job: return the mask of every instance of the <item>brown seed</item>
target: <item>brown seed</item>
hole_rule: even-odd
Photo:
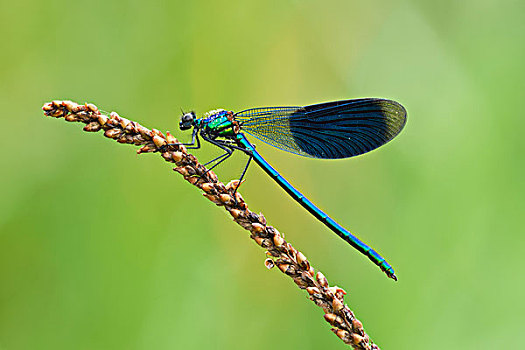
[[[173,169],[175,171],[179,173],[184,176],[188,176],[189,174],[186,168],[187,167],[177,167]]]
[[[264,242],[264,238],[263,238],[259,236],[253,236],[254,241],[259,245],[262,246]]]
[[[53,103],[47,103],[43,105],[42,109],[45,111],[50,111],[54,109],[53,105],[51,104]]]
[[[171,157],[175,163],[179,163],[183,158],[183,154],[180,152],[172,152],[171,155]]]
[[[151,145],[145,145],[141,147],[137,152],[137,154],[146,153],[151,151],[153,149],[149,146]]]
[[[259,218],[258,219],[259,223],[263,224],[261,225],[266,225],[267,223],[266,219],[262,213],[259,213],[258,216]]]
[[[114,128],[116,129],[109,129],[105,131],[104,136],[110,138],[118,138],[120,135],[122,130]]]
[[[65,116],[65,120],[69,122],[74,122],[79,121],[79,119],[76,115],[72,114],[68,114],[70,115]],[[52,116],[57,117],[61,117],[62,115],[62,111],[57,111],[57,112],[52,115]]]
[[[174,144],[178,143],[178,140],[168,131],[166,134],[166,140],[168,143],[169,144]]]
[[[287,273],[288,270],[291,265],[287,264],[278,264],[279,269],[284,273]]]
[[[340,299],[334,298],[332,302],[332,306],[334,310],[334,311],[338,312],[344,308],[344,304],[339,300]]]
[[[315,276],[315,269],[311,266],[309,266],[308,273],[312,278]]]
[[[344,296],[347,294],[346,291],[339,287],[335,286],[333,287],[329,287],[330,292],[335,296],[340,299],[343,300]]]
[[[203,196],[204,196],[211,201],[216,204],[220,204],[220,202],[218,200],[217,196],[209,194],[204,193]]]
[[[259,233],[263,232],[265,227],[262,225],[258,223],[252,223],[252,228],[251,232],[255,234],[255,233]]]
[[[303,264],[303,263],[308,260],[307,259],[304,255],[303,253],[299,252],[297,252],[297,261],[299,264]]]
[[[67,109],[67,110],[72,111],[77,105],[77,104],[71,101],[62,101],[61,105]]]
[[[278,233],[276,233],[273,238],[274,243],[277,247],[281,247],[284,243],[285,241],[282,236]]]
[[[93,104],[89,103],[86,103],[85,105],[89,111],[94,112],[92,113],[96,113],[98,112],[98,108]]]
[[[353,333],[351,337],[352,338],[352,342],[354,345],[358,345],[362,343],[365,339],[365,338],[355,333]],[[344,339],[343,340],[344,342]]]
[[[153,138],[153,141],[157,147],[158,149],[166,144],[166,140],[163,138],[159,136],[155,135]]]
[[[324,315],[325,320],[329,323],[334,326],[336,325],[336,320],[338,316],[332,313],[328,313]]]
[[[119,123],[122,129],[126,129],[126,128],[130,123],[130,121],[128,119],[121,117],[119,121]]]
[[[267,269],[272,269],[275,265],[273,260],[269,258],[267,258],[264,263]]]
[[[232,209],[231,208],[230,213],[234,219],[237,219],[241,217],[242,213],[243,212],[237,209]]]
[[[210,181],[216,183],[218,180],[218,176],[212,171],[208,171],[207,176]],[[185,151],[185,147],[183,146],[180,148],[181,152],[184,148]]]
[[[361,331],[363,330],[363,326],[361,322],[359,320],[355,319],[352,320],[352,325],[353,329]]]
[[[220,201],[224,204],[230,204],[232,201],[232,197],[230,195],[226,194],[220,194],[219,197]]]
[[[101,115],[103,114],[100,115],[99,114],[97,119],[99,123],[103,126],[106,124],[109,118],[105,115]]]
[[[151,139],[153,135],[152,134],[150,130],[140,125],[136,127],[138,131],[145,139]]]
[[[95,132],[100,130],[101,129],[101,125],[97,122],[92,122],[88,124],[83,128],[84,131],[91,132]]]
[[[195,177],[188,177],[187,180],[189,182],[193,185],[195,185],[200,179],[201,178]]]
[[[318,288],[314,287],[309,287],[306,289],[307,291],[310,295],[316,294],[319,294],[320,292]]]
[[[157,135],[163,138],[165,138],[164,134],[159,130],[155,129],[152,129],[152,132]]]
[[[85,110],[85,106],[83,105],[73,104],[75,105],[69,106],[71,107],[70,112],[74,113],[78,113]]]
[[[238,187],[239,183],[239,180],[234,180],[230,181],[226,186],[226,189],[229,191],[234,190]]]
[[[211,183],[204,183],[201,185],[201,189],[206,192],[208,193],[212,191],[214,188],[213,184]]]
[[[296,276],[298,277],[294,277],[293,279],[296,284],[300,289],[304,289],[307,288],[308,284],[307,282],[303,280],[301,276]]]
[[[133,121],[129,121],[131,122],[126,126],[125,131],[129,133],[135,133],[136,131],[136,126],[134,122]]]
[[[338,330],[334,331],[337,336],[344,342],[348,344],[351,342],[350,335],[350,333],[346,331],[341,329],[336,329]],[[355,342],[354,344],[356,344]]]
[[[327,288],[328,286],[329,285],[327,280],[323,274],[319,271],[318,271],[316,275],[316,279],[319,284],[323,287]]]

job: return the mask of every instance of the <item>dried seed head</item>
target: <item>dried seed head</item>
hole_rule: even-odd
[[[218,182],[218,176],[210,170],[207,174],[205,169],[195,157],[186,151],[186,146],[173,146],[159,154],[167,161],[176,163],[178,167],[174,169],[183,175],[186,180],[203,190],[203,195],[216,204],[225,206],[237,223],[252,233],[250,237],[266,250],[267,258],[264,263],[268,270],[276,265],[282,272],[290,276],[299,287],[307,290],[311,300],[324,309],[325,319],[334,326],[333,331],[348,344],[358,344],[355,349],[379,349],[375,345],[370,343],[368,336],[364,332],[361,324],[345,304],[343,299],[346,292],[337,286],[329,287],[328,282],[323,274],[319,272],[317,274],[304,255],[284,240],[284,236],[272,227],[266,225],[266,218],[261,214],[257,215],[249,210],[240,193],[235,190],[235,206],[232,192],[241,184],[237,179],[225,185]],[[91,104],[79,105],[69,101],[54,101],[41,107],[47,116],[63,118],[68,121],[81,122],[85,124],[84,130],[89,131],[105,130],[104,135],[123,143],[131,143],[142,146],[136,153],[154,152],[167,144],[178,144],[177,139],[168,131],[165,136],[158,130],[150,130],[113,112],[108,116],[101,114],[97,107]]]

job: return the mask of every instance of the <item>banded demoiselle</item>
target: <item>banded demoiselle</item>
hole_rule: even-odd
[[[388,277],[397,280],[394,270],[381,255],[368,246],[322,211],[296,189],[283,177],[256,151],[255,147],[247,138],[243,132],[282,150],[306,157],[328,159],[348,158],[366,153],[379,147],[391,140],[403,129],[406,121],[406,109],[395,101],[373,98],[365,98],[330,102],[300,107],[272,107],[248,109],[237,113],[221,109],[209,112],[201,118],[197,118],[194,112],[185,113],[181,116],[180,125],[181,130],[193,129],[192,142],[185,144],[193,148],[200,148],[199,136],[208,142],[221,148],[225,153],[205,164],[215,163],[210,170],[231,156],[236,149],[246,153],[249,158],[240,179],[241,181],[252,159],[278,184],[296,201],[340,237],[366,256],[386,273]]]

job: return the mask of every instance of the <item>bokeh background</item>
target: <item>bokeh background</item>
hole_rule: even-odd
[[[2,108],[0,223],[0,349],[318,349],[344,347],[322,318],[322,312],[285,275],[263,267],[264,253],[223,211],[206,200],[155,154],[137,156],[133,147],[117,144],[97,134],[82,133],[81,126],[43,117],[41,105],[56,98],[90,103],[185,139],[177,129],[180,108],[201,113],[217,108],[239,110],[252,107],[307,104],[358,97],[383,97],[398,100],[408,109],[408,123],[402,134],[384,148],[351,160],[321,161],[294,156],[257,142],[258,150],[295,185],[332,216],[388,258],[400,278],[397,284],[384,276],[379,269],[300,208],[254,164],[241,191],[253,210],[260,211],[328,277],[329,281],[348,290],[347,300],[375,342],[385,349],[473,349],[524,348],[523,323],[524,303],[523,152],[525,57],[525,3],[521,1],[149,1],[4,1],[0,5],[0,101]],[[240,155],[216,171],[224,182],[239,176],[245,159]],[[203,161],[219,154],[211,145],[195,153]]]

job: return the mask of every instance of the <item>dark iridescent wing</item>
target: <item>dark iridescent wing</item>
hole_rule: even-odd
[[[345,158],[363,154],[381,146],[395,137],[404,127],[406,120],[406,110],[398,102],[382,99],[366,98],[331,102],[301,107],[275,107],[250,109],[238,113],[233,117],[241,123],[241,129],[261,140],[283,150],[303,156],[328,159]]]

